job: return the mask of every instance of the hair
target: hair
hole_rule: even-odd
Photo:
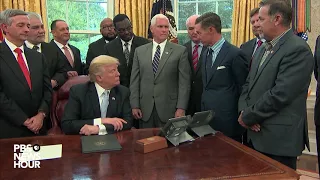
[[[277,13],[281,14],[283,20],[282,20],[281,24],[284,26],[289,27],[291,23],[292,19],[292,9],[291,4],[289,0],[262,0],[259,5],[261,6],[259,7],[268,6],[269,6],[268,16],[274,17]]]
[[[189,17],[188,17],[186,21],[186,27],[188,27],[188,24],[191,18],[195,17],[199,18],[197,17],[200,17],[200,15],[193,15]]]
[[[61,21],[66,22],[64,20],[58,19],[53,21],[52,22],[50,26],[51,30],[51,31],[55,29],[56,27],[57,22]]]
[[[120,22],[126,19],[128,19],[130,23],[131,23],[131,22],[128,16],[124,14],[120,14],[116,15],[113,19],[113,23],[115,28],[116,27],[116,23]]]
[[[90,79],[92,82],[96,82],[96,76],[99,75],[100,75],[105,71],[103,67],[106,65],[116,64],[120,64],[119,63],[118,59],[115,58],[110,56],[105,55],[101,55],[96,57],[95,57],[90,64],[89,69],[89,75]]]
[[[34,12],[29,12],[27,13],[29,18],[30,19],[35,18],[40,20],[41,22],[42,20],[42,19],[40,15]]]
[[[196,24],[197,24],[201,23],[201,27],[205,29],[211,26],[213,26],[215,28],[217,32],[221,34],[221,20],[219,16],[215,13],[211,12],[207,12],[196,19]]]
[[[166,18],[168,17],[162,14],[156,14],[151,20],[151,24],[150,22],[151,26],[154,26],[156,24],[156,20],[159,18],[160,19],[167,19],[168,21],[169,22],[168,18]]]
[[[251,10],[250,13],[250,18],[251,18],[255,15],[259,13],[259,9],[261,8],[255,8]]]
[[[12,24],[12,20],[11,17],[14,17],[20,15],[27,15],[25,16],[29,15],[24,11],[17,9],[7,9],[3,11],[2,10],[0,17],[0,24],[2,24],[2,23],[7,25],[11,25]]]

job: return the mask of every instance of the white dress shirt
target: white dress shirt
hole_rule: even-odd
[[[98,135],[103,135],[107,134],[106,128],[105,125],[104,126],[101,122],[101,118],[95,118],[93,123],[96,127],[96,125],[99,126],[99,131]],[[96,88],[99,100],[99,107],[101,106],[102,100],[102,95],[106,90],[103,88],[99,85],[100,84],[95,83],[95,88]],[[107,90],[108,92],[108,94],[110,94],[110,90]]]
[[[125,43],[128,43],[128,49],[130,53],[131,51],[131,47],[133,39],[133,36],[132,39],[130,41],[126,42],[124,41],[120,38],[122,44],[123,52],[124,54],[125,48],[126,48]]]
[[[17,48],[20,48],[22,51],[22,55],[27,68],[28,68],[29,71],[28,63],[26,57],[24,53],[24,49],[23,45],[19,47],[18,47],[11,42],[5,38],[5,41],[8,46],[12,52],[18,62],[17,58],[18,54],[15,52],[13,51]]]
[[[33,47],[36,46],[28,41],[25,41],[26,46],[30,49],[33,49]],[[37,44],[39,45],[35,45],[39,47],[37,50],[37,51],[41,53],[41,43]]]
[[[55,40],[54,41],[62,52],[63,52],[64,55],[65,53],[64,48],[63,50],[64,45],[60,43]],[[74,60],[74,56],[72,51],[70,47],[68,46],[68,42],[65,46],[67,47],[69,52],[70,52],[71,55],[73,60]]]
[[[158,60],[160,60],[164,51],[165,46],[167,42],[167,40],[166,40],[159,44],[153,40],[152,56],[152,60],[153,62],[154,55],[156,51],[158,44],[160,47],[160,59]]]

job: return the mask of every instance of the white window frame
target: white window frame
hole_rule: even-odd
[[[174,12],[177,24],[175,25],[177,25],[178,33],[183,34],[188,33],[187,30],[179,30],[179,22],[178,24],[179,19],[178,6],[179,4],[190,3],[196,3],[196,14],[198,14],[198,3],[201,2],[208,2],[203,0],[199,0],[187,1],[178,3],[178,0],[173,0],[174,6],[173,4],[174,8]],[[225,28],[221,29],[222,34],[223,33],[226,32],[231,32],[232,29],[230,28]],[[219,13],[218,11],[219,4],[219,2],[217,7],[216,5],[215,13],[216,11],[219,16],[218,12]],[[214,0],[217,1],[226,1],[224,0]]]
[[[106,17],[114,17],[114,0],[109,0],[105,1],[101,0],[92,1],[88,0],[66,0],[67,3],[67,1],[78,2],[87,2],[102,3],[107,3],[107,12]],[[95,35],[100,35],[100,31],[98,30],[87,30],[83,29],[85,30],[69,30],[69,33],[72,34],[80,34]],[[68,15],[68,10],[66,13],[66,17],[70,17]],[[89,22],[89,17],[87,14],[87,22]],[[88,8],[88,3],[87,4],[87,10]],[[68,19],[65,20],[68,22]],[[68,3],[67,4],[68,6]],[[48,15],[48,12],[47,13]]]

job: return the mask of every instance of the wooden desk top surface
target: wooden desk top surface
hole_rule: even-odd
[[[80,135],[66,135],[34,137],[26,138],[4,139],[0,140],[0,179],[30,179],[34,180],[39,179],[53,180],[58,179],[129,179],[146,179],[148,180],[157,179],[161,180],[168,179],[246,179],[250,180],[255,179],[267,180],[294,179],[299,179],[299,175],[293,170],[263,155],[232,140],[221,134],[197,139],[195,141],[182,144],[176,147],[170,145],[168,148],[145,154],[133,151],[134,141],[159,134],[157,129],[144,129],[142,130],[134,130],[117,133],[116,135],[122,147],[121,151],[106,152],[98,153],[82,154],[81,147]],[[45,145],[62,144],[62,158],[41,161],[40,169],[13,169],[13,144],[34,144]]]

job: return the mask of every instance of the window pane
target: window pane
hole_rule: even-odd
[[[231,32],[223,32],[222,34],[226,41],[230,42],[231,44]]]
[[[202,3],[198,3],[198,9],[199,15],[201,15],[207,12],[216,12],[216,2],[200,2]]]
[[[179,10],[178,8],[179,12],[178,11],[179,15],[178,24],[178,29],[181,30],[186,30],[186,26],[185,23],[188,17],[194,14],[196,14],[196,3],[182,3],[180,4],[179,5]]]
[[[232,24],[232,17],[233,5],[233,1],[231,0],[227,1],[223,1],[218,3],[218,14],[221,18],[222,28],[231,28]]]
[[[90,34],[89,37],[89,43],[95,42],[96,41],[102,37],[99,33],[99,35],[94,34]]]
[[[59,19],[66,20],[66,5],[65,0],[49,0],[51,1],[47,1],[47,6],[48,12],[47,17],[48,15],[48,26],[50,29],[51,22],[54,20]]]
[[[87,24],[87,6],[85,2],[68,2],[67,17],[68,15],[67,19],[70,30],[86,30],[88,29]]]
[[[69,43],[74,46],[78,48],[80,51],[81,55],[81,59],[84,63],[85,61],[86,56],[88,49],[89,40],[88,38],[88,34],[71,34],[71,37]]]
[[[187,33],[178,33],[178,40],[180,45],[183,45],[190,40]]]
[[[107,3],[89,3],[89,30],[99,30],[100,28],[100,23],[103,19],[107,17]]]

